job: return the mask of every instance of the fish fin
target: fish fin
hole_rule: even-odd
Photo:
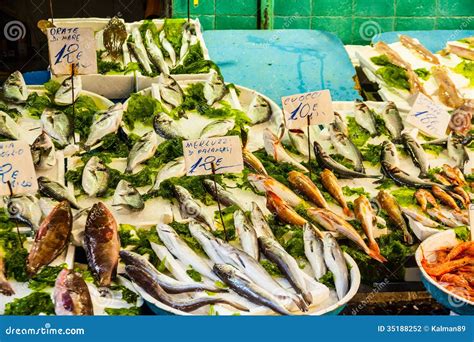
[[[380,251],[378,250],[377,250],[371,249],[368,255],[374,259],[382,263],[387,262],[387,259],[381,255]],[[378,245],[377,248],[378,249]]]
[[[353,217],[353,214],[349,207],[345,206],[344,208],[343,206],[343,211],[345,215],[349,217]]]

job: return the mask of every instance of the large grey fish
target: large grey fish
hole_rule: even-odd
[[[70,205],[67,201],[63,201],[55,206],[48,216],[43,220],[35,235],[35,239],[28,255],[27,262],[27,273],[31,276],[36,274],[40,268],[49,264],[60,255],[68,243],[72,228],[73,218]]]
[[[186,173],[185,165],[184,161],[184,157],[180,157],[176,159],[169,162],[162,167],[158,172],[156,176],[154,184],[150,191],[154,191],[159,189],[162,182],[167,179],[175,177],[183,177]]]
[[[168,293],[175,294],[189,292],[207,291],[215,293],[229,292],[225,289],[203,283],[179,281],[159,271],[143,256],[137,253],[125,250],[120,250],[120,259],[127,265],[131,265],[143,269]]]
[[[20,71],[16,71],[9,75],[9,76],[6,80],[3,85],[3,96],[9,101],[17,103],[23,103],[27,101],[28,95],[28,90],[25,81],[21,72]]]
[[[341,178],[348,178],[350,179],[355,178],[379,178],[379,175],[371,175],[360,172],[355,171],[348,168],[334,160],[331,156],[324,151],[319,143],[315,141],[314,144],[314,150],[316,159],[318,163],[322,168],[326,168],[332,171],[336,174]]]
[[[395,225],[399,229],[403,232],[405,242],[410,245],[413,244],[413,238],[409,231],[405,220],[403,216],[399,205],[396,201],[394,197],[388,192],[382,189],[377,196],[377,200],[380,205],[382,209],[384,209],[390,219]]]
[[[206,138],[222,136],[225,136],[235,125],[235,121],[231,119],[220,119],[212,122],[205,126],[202,130],[200,134],[200,139]]]
[[[463,143],[463,137],[450,134],[448,137],[447,146],[448,156],[455,161],[455,166],[457,166],[463,173],[465,164],[470,160],[469,155],[466,147]]]
[[[168,75],[162,73],[159,77],[158,81],[161,100],[173,108],[177,107],[183,102],[184,98],[184,93],[182,89],[175,79]]]
[[[169,41],[166,37],[166,35],[165,30],[162,30],[159,35],[159,38],[162,45],[164,49],[167,53],[170,58],[171,62],[171,66],[174,67],[176,64],[177,58],[176,53],[173,47]]]
[[[213,197],[215,200],[219,200],[220,204],[226,206],[230,206],[234,205],[241,208],[243,207],[239,200],[234,195],[219,184],[210,179],[204,179],[203,182],[206,189]]]
[[[208,80],[204,84],[204,98],[206,99],[207,105],[212,106],[216,102],[220,100],[225,96],[227,92],[227,88],[221,75],[215,70],[211,69],[209,72],[209,76]]]
[[[289,315],[290,313],[280,301],[272,294],[252,281],[250,278],[233,266],[225,264],[215,264],[213,267],[214,272],[218,275],[220,279],[239,295],[256,304],[265,306],[282,315]]]
[[[424,150],[418,142],[412,135],[405,131],[402,135],[402,139],[403,143],[413,162],[420,170],[419,178],[424,178],[428,177],[428,172],[430,167],[429,164],[428,159]]]
[[[142,67],[145,72],[149,74],[153,73],[152,63],[148,57],[147,52],[143,43],[142,39],[141,34],[138,28],[133,28],[131,35],[133,39],[132,41],[127,41],[127,45],[131,53],[139,63]]]
[[[105,194],[107,190],[110,177],[110,173],[108,167],[103,163],[99,157],[93,156],[89,160],[84,167],[82,175],[82,187],[86,193],[91,197],[100,197]]]
[[[328,268],[333,274],[336,290],[339,300],[342,300],[349,290],[349,273],[345,258],[342,251],[335,238],[329,233],[324,233],[322,241],[323,241],[324,259],[326,264]]]
[[[63,269],[59,274],[56,280],[53,295],[55,307],[55,315],[74,315],[78,316],[93,315],[93,305],[88,287],[81,274],[72,270]]]
[[[167,63],[166,62],[160,47],[156,44],[154,39],[151,30],[147,30],[145,34],[145,46],[151,61],[159,71],[169,76],[170,71]]]
[[[63,80],[60,86],[54,96],[54,103],[62,106],[69,105],[75,102],[79,96],[82,89],[82,84],[81,77],[75,76],[69,76]]]
[[[319,279],[327,273],[327,268],[324,259],[323,243],[321,238],[317,236],[313,228],[310,224],[305,224],[303,233],[304,249],[305,255],[308,260],[309,261],[315,278]]]
[[[256,231],[257,237],[261,236],[265,236],[269,237],[274,238],[274,235],[262,210],[256,202],[252,202],[252,205],[250,213],[250,218],[252,225]]]
[[[165,139],[185,138],[185,134],[181,130],[177,123],[170,116],[164,112],[158,112],[155,116],[153,123],[154,131],[160,136]]]
[[[121,103],[118,103],[111,106],[106,110],[97,112],[94,116],[93,121],[89,135],[85,143],[86,149],[91,147],[98,142],[107,135],[117,132],[119,128],[122,121],[123,113],[123,107]]]
[[[115,277],[118,263],[120,247],[120,242],[118,232],[118,226],[114,217],[107,207],[101,202],[94,204],[88,214],[85,227],[84,236],[84,247],[89,267],[92,271],[100,286],[110,287],[113,278]]]
[[[271,104],[264,98],[260,94],[256,94],[249,106],[246,114],[250,119],[252,124],[257,124],[265,122],[269,120],[272,114]]]
[[[262,236],[258,238],[259,245],[262,252],[269,260],[275,263],[288,280],[297,293],[301,294],[307,304],[311,304],[313,300],[311,293],[308,288],[303,273],[295,259],[285,251],[285,249],[277,242],[271,238]]]
[[[217,276],[213,272],[207,260],[197,254],[187,245],[171,226],[164,224],[157,224],[156,229],[158,235],[163,243],[171,253],[187,267],[191,266],[196,271],[202,275],[212,280],[218,280]]]
[[[62,147],[63,147],[69,144],[70,138],[73,133],[73,129],[70,118],[63,112],[55,109],[46,108],[43,112],[41,116],[41,121],[44,131],[56,142]]]
[[[401,134],[404,128],[404,125],[401,117],[399,111],[394,102],[390,101],[385,107],[381,115],[386,127],[395,143],[399,142],[401,138]]]
[[[240,304],[217,296],[199,297],[194,299],[178,300],[174,298],[166,292],[146,269],[131,265],[125,266],[125,271],[132,281],[152,297],[156,300],[175,309],[186,312],[190,312],[207,305],[224,304],[231,306],[241,311],[247,311],[249,309]]]
[[[450,186],[445,186],[440,184],[428,181],[423,180],[415,176],[410,175],[398,167],[391,164],[385,161],[381,161],[381,167],[383,174],[393,180],[397,185],[402,186],[406,186],[418,188],[430,189],[434,185],[440,186],[443,190],[448,191]]]
[[[0,136],[2,136],[8,139],[17,140],[21,139],[22,133],[21,134],[21,129],[17,123],[6,113],[0,110]]]
[[[157,135],[154,131],[150,131],[142,136],[133,146],[128,155],[127,160],[127,166],[125,172],[128,173],[132,173],[135,167],[140,164],[146,161],[154,156],[159,144]]]
[[[56,157],[56,153],[53,141],[50,137],[46,132],[42,132],[34,141],[31,147],[31,152],[35,169],[40,170],[46,170],[50,169],[56,165],[57,161]]]
[[[286,290],[275,280],[274,280],[257,260],[246,253],[216,237],[199,225],[190,226],[190,233],[196,238],[212,261],[219,264],[223,263],[233,265],[250,278],[254,282],[277,297],[283,300],[289,300],[293,302],[302,310],[307,311],[307,305],[299,298]]]
[[[362,154],[359,150],[347,136],[342,132],[338,130],[336,124],[329,124],[330,139],[332,144],[337,152],[341,155],[350,160],[354,163],[354,170],[361,173],[365,173],[363,162]]]
[[[177,185],[173,187],[177,197],[177,199],[181,215],[184,219],[188,218],[192,218],[206,225],[213,231],[216,229],[213,218],[209,216],[201,206],[192,196],[187,189],[181,186]]]
[[[117,185],[113,198],[112,206],[118,209],[127,209],[133,211],[139,211],[144,209],[145,204],[141,195],[135,187],[125,180],[121,180]]]
[[[239,240],[243,250],[244,251],[257,260],[259,260],[259,249],[256,231],[247,218],[242,210],[238,209],[233,213],[234,224]]]
[[[382,143],[381,158],[381,162],[385,162],[391,165],[396,166],[398,167],[400,164],[398,154],[396,147],[391,141],[387,140],[386,140]]]
[[[34,231],[38,230],[41,222],[42,214],[38,199],[34,196],[29,194],[25,194],[21,195],[17,195],[11,196],[6,199],[7,211],[10,217],[15,219],[26,224],[31,227]]]
[[[48,179],[47,177],[41,176],[38,180],[39,191],[41,195],[51,198],[57,201],[61,201],[65,200],[69,202],[72,208],[77,209],[81,209],[74,195],[63,185],[55,181]]]
[[[376,124],[373,112],[369,108],[365,103],[359,100],[355,100],[355,113],[354,115],[356,123],[369,132],[371,136],[376,136],[377,134]]]

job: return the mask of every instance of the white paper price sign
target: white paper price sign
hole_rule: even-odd
[[[422,132],[427,135],[438,138],[445,137],[450,120],[450,115],[444,108],[430,100],[428,97],[421,93],[419,93],[407,117],[407,122],[418,128]]]
[[[75,72],[78,74],[97,74],[96,43],[93,30],[90,28],[68,28],[54,27],[47,30],[50,64],[54,75],[71,75],[71,64],[75,65]]]
[[[285,120],[286,126],[289,129],[297,129],[305,127],[308,125],[308,117],[309,119],[309,125],[330,123],[334,121],[334,114],[330,92],[329,90],[321,90],[323,91],[318,91],[288,96],[281,98]]]
[[[0,195],[10,195],[10,188],[8,183],[10,183],[13,194],[33,193],[37,191],[38,187],[36,175],[31,153],[29,145],[25,142],[21,141],[7,141],[3,142],[0,142]]]
[[[229,173],[240,173],[243,169],[242,144],[239,136],[226,136],[203,139],[183,141],[183,149],[187,174],[188,176],[212,174],[213,165],[216,174]]]

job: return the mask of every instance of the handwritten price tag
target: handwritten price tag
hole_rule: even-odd
[[[9,181],[12,188],[13,194],[33,193],[37,191],[38,187],[36,175],[30,149],[29,145],[25,142],[21,141],[6,141],[4,142],[0,142],[0,195],[10,195],[10,190],[8,184]]]
[[[285,119],[286,127],[289,129],[297,129],[305,127],[308,125],[308,116],[310,125],[319,124],[326,124],[334,121],[334,114],[330,92],[329,90],[321,90],[323,91],[318,91],[288,96],[281,98]]]
[[[71,74],[71,64],[75,64],[77,73],[80,74],[97,74],[96,43],[92,28],[68,28],[54,27],[47,30],[50,62],[53,74],[58,75],[67,75]]]
[[[212,164],[214,164],[216,174],[229,173],[240,173],[243,169],[242,145],[239,136],[227,136],[223,137],[219,137],[203,139],[183,141],[183,148],[186,168],[188,176],[212,174]]]
[[[434,137],[441,138],[446,136],[446,131],[450,121],[450,115],[444,108],[430,100],[428,97],[421,93],[420,92],[417,96],[412,108],[407,117],[407,122],[418,128],[425,134]]]

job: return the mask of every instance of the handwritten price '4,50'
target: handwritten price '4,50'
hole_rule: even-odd
[[[71,64],[76,62],[79,61],[83,53],[82,51],[78,51],[79,49],[79,44],[73,43],[71,44],[64,44],[64,45],[58,52],[55,56],[55,65],[60,63],[65,59],[68,64]]]

